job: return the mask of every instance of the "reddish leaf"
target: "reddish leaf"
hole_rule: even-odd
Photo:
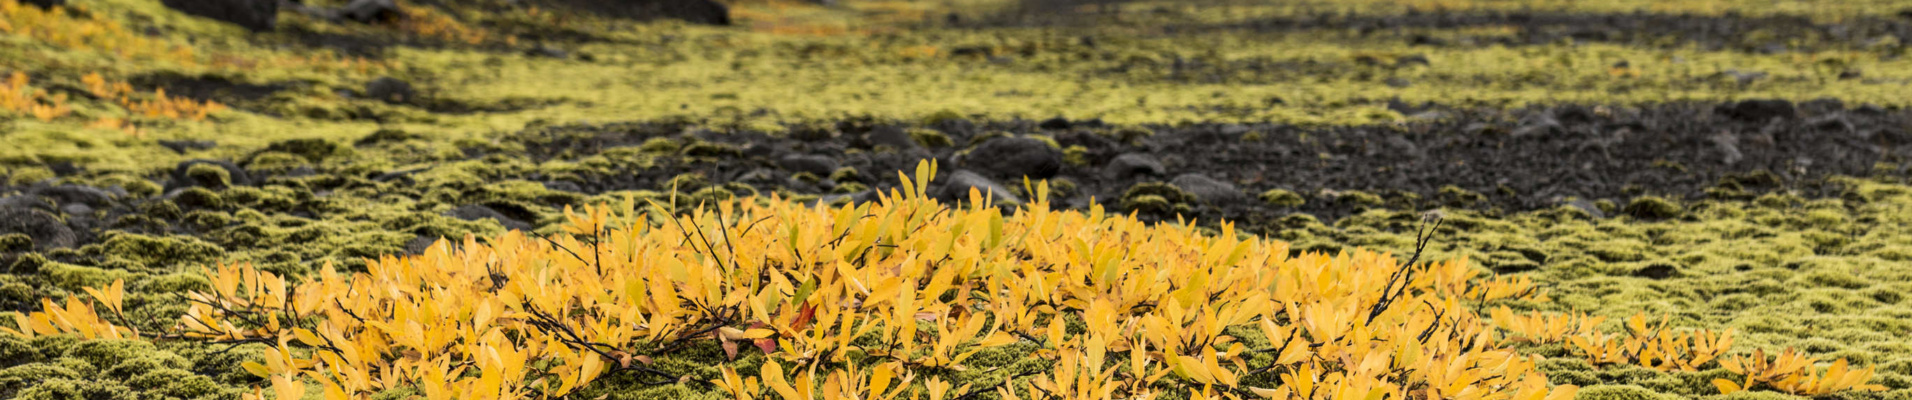
[[[767,338],[755,339],[754,344],[766,354],[776,353],[777,348],[777,342],[773,339]]]

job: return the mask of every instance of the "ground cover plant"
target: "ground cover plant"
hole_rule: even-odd
[[[235,2],[277,10],[229,15],[158,0],[0,0],[0,271],[0,398],[442,398],[446,396],[612,398],[1199,398],[1904,398],[1912,393],[1910,272],[1912,118],[1905,109],[1907,14],[1896,2],[1691,1],[1173,2],[1131,1],[693,1],[479,0]]]

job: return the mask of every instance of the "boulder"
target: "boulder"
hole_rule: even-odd
[[[1062,167],[1062,153],[1043,141],[1021,137],[999,137],[984,142],[972,150],[959,162],[961,166],[995,178],[1021,180],[1024,176],[1033,179],[1046,179],[1054,177]]]
[[[0,209],[0,235],[15,233],[23,234],[31,238],[36,248],[42,250],[73,247],[78,244],[78,237],[72,229],[61,221],[59,217],[45,211],[37,209],[7,207]]]
[[[1737,120],[1753,122],[1763,122],[1775,118],[1794,118],[1798,113],[1792,101],[1767,99],[1765,100],[1747,100],[1720,106],[1716,108],[1716,112]]]
[[[388,76],[378,78],[368,83],[366,87],[365,92],[368,97],[395,104],[408,102],[417,97],[417,92],[409,82]]]
[[[467,221],[476,221],[486,219],[491,219],[499,223],[507,229],[523,231],[530,231],[535,227],[530,224],[510,217],[488,206],[475,204],[458,207],[445,213],[445,215]]]
[[[1193,173],[1179,175],[1169,183],[1194,196],[1198,199],[1205,202],[1220,204],[1237,202],[1247,197],[1232,184],[1202,175]]]
[[[966,170],[957,170],[949,175],[942,186],[934,192],[938,200],[950,203],[967,200],[969,191],[973,188],[993,198],[998,204],[1014,204],[1021,203],[1020,199],[1012,193],[1009,188],[1001,185],[978,173]]]
[[[1118,156],[1105,165],[1102,172],[1105,178],[1116,180],[1124,180],[1143,175],[1165,175],[1166,169],[1162,163],[1150,155],[1143,153],[1129,153]]]

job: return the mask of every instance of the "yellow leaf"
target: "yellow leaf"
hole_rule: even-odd
[[[761,373],[765,384],[774,390],[786,400],[811,400],[799,394],[797,390],[789,384],[782,368],[775,360],[767,360],[761,367]]]
[[[290,400],[299,399],[303,397],[306,390],[305,384],[301,381],[289,378],[285,375],[274,375],[271,380],[273,389],[277,399],[282,400]]]
[[[242,363],[242,368],[255,376],[262,378],[267,378],[273,375],[271,372],[266,366],[256,362],[247,361]]]
[[[1721,394],[1730,394],[1743,390],[1739,385],[1732,381],[1724,379],[1714,379],[1712,382],[1715,387],[1719,390]]]

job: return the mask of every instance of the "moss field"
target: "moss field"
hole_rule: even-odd
[[[58,249],[25,233],[0,233],[0,308],[22,311],[123,278],[130,315],[161,327],[185,311],[185,291],[211,289],[200,267],[243,261],[286,276],[307,277],[329,264],[345,272],[437,237],[496,236],[510,228],[498,220],[449,217],[461,205],[484,204],[542,233],[556,233],[565,207],[636,198],[724,199],[775,194],[806,201],[819,195],[685,175],[655,187],[594,193],[555,189],[541,182],[709,164],[703,152],[740,152],[718,143],[671,139],[569,153],[526,145],[552,142],[547,126],[633,122],[721,133],[784,135],[836,121],[877,121],[927,127],[947,120],[1100,120],[1114,127],[1169,127],[1205,123],[1272,123],[1307,127],[1410,124],[1423,117],[1389,109],[1390,101],[1458,108],[1509,109],[1567,103],[1625,105],[1758,99],[1833,99],[1895,110],[1912,105],[1912,60],[1895,36],[1837,38],[1742,30],[1734,41],[1779,44],[1782,51],[1749,51],[1679,36],[1507,45],[1479,39],[1518,35],[1510,25],[1275,31],[1218,28],[1253,20],[1332,14],[1389,16],[1415,12],[1519,11],[1617,15],[1639,12],[1717,17],[1796,16],[1818,24],[1902,18],[1903,2],[1563,0],[1309,1],[1285,5],[1131,2],[1081,17],[1115,24],[1014,23],[1017,4],[977,0],[930,2],[840,0],[836,6],[745,0],[731,4],[737,26],[713,27],[666,21],[639,23],[568,13],[492,13],[490,0],[407,2],[449,20],[436,29],[330,23],[283,11],[278,32],[256,33],[167,10],[156,0],[68,0],[78,11],[55,15],[1,0],[0,73],[21,73],[37,104],[66,106],[67,114],[42,119],[25,110],[0,109],[0,198],[25,193],[32,185],[116,188],[113,205],[82,210],[99,223]],[[1816,199],[1778,190],[1749,200],[1634,198],[1623,204],[1601,204],[1609,218],[1571,207],[1518,212],[1449,211],[1427,259],[1466,258],[1489,271],[1530,276],[1554,301],[1507,303],[1517,311],[1581,311],[1609,317],[1609,331],[1635,312],[1670,315],[1675,328],[1736,330],[1735,353],[1794,348],[1819,358],[1876,367],[1882,391],[1826,397],[1912,400],[1912,181],[1900,172],[1835,178],[1840,194]],[[233,399],[267,383],[237,366],[264,355],[264,346],[0,335],[0,399]],[[1553,384],[1579,385],[1586,400],[1795,398],[1766,390],[1720,395],[1709,381],[1730,374],[1716,363],[1703,371],[1665,373],[1637,367],[1589,365],[1558,345],[1528,345]],[[1423,211],[1376,206],[1334,221],[1295,213],[1243,228],[1312,252],[1364,248],[1410,254]],[[201,120],[144,114],[87,92],[89,74],[128,84],[144,99],[163,89],[227,106]],[[621,378],[597,381],[575,399],[718,399],[723,392],[690,384],[653,386]],[[981,353],[955,382],[988,382],[1052,366],[1000,352]],[[663,371],[715,378],[724,353],[708,343],[654,363]],[[385,76],[416,87],[417,100],[396,103],[369,98],[366,84]],[[325,44],[343,38],[394,42],[365,55]],[[243,163],[247,177],[213,164],[180,165],[195,158]],[[1269,192],[1259,200],[1284,205],[1301,201],[1297,194]],[[537,45],[560,49],[563,59],[529,54]],[[761,354],[729,363],[753,372]],[[895,173],[851,170],[879,182]],[[413,393],[396,389],[374,398],[402,399]],[[1412,44],[1415,36],[1438,39],[1446,45]],[[181,143],[205,143],[199,150],[173,150]]]

